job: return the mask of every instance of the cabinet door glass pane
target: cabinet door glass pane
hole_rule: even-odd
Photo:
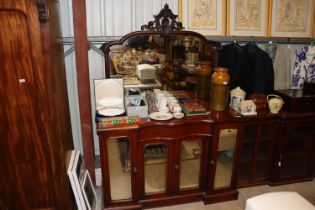
[[[167,167],[166,169],[167,163],[167,149],[166,145],[160,144],[156,145],[149,145],[144,147],[144,160],[145,192],[147,194],[166,192],[166,177]]]
[[[190,140],[186,140],[181,143],[180,152],[180,189],[189,188],[194,188],[199,187],[199,180],[200,168],[202,141],[200,140],[193,140],[195,141]]]
[[[227,187],[231,185],[232,171],[233,173],[234,156],[235,148],[237,133],[237,129],[224,129],[220,131],[220,133],[218,143],[218,150],[216,164],[216,168],[214,186],[215,189],[220,188]]]
[[[108,151],[109,173],[110,178],[111,198],[112,200],[116,200],[127,199],[131,198],[132,193],[131,192],[131,185],[130,162],[130,148],[129,139],[122,138],[120,139],[109,139],[107,143]]]
[[[288,128],[286,136],[286,139],[282,155],[282,163],[280,173],[280,177],[283,178],[287,177],[298,176],[309,175],[310,162],[309,161],[312,156],[312,152],[314,136],[314,127],[308,126],[304,126],[302,127]]]

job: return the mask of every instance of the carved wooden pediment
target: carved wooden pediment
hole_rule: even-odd
[[[149,21],[148,24],[141,26],[141,30],[148,30],[161,31],[159,32],[163,35],[162,36],[168,35],[171,31],[184,29],[183,28],[182,23],[177,21],[176,20],[178,16],[174,14],[173,13],[171,9],[170,10],[168,4],[165,4],[163,9],[160,11],[158,15],[154,15],[154,21]]]

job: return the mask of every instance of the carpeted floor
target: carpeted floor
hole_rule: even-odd
[[[251,197],[265,193],[279,191],[293,191],[297,192],[314,205],[315,205],[315,180],[312,181],[278,186],[273,186],[273,187],[266,185],[251,187],[239,189],[239,196],[238,200],[231,201],[213,204],[208,205],[204,205],[203,202],[197,202],[179,205],[155,208],[150,210],[244,210],[245,206],[246,199]]]

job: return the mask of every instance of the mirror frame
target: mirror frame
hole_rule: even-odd
[[[110,47],[117,45],[123,45],[125,41],[133,37],[144,36],[156,35],[161,37],[185,36],[190,36],[198,38],[204,43],[201,58],[205,57],[205,47],[211,47],[215,51],[216,57],[214,61],[213,67],[217,66],[218,62],[218,53],[221,48],[221,43],[217,41],[209,40],[201,34],[193,31],[183,30],[184,28],[181,22],[176,21],[178,16],[173,14],[173,12],[169,9],[168,4],[165,4],[163,9],[160,11],[158,15],[154,15],[154,21],[149,21],[148,24],[141,26],[141,31],[135,31],[127,34],[118,40],[104,43],[100,48],[104,54],[105,62],[105,78],[111,78],[110,63]]]

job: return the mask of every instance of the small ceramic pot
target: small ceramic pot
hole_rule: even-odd
[[[272,94],[271,94],[267,96],[268,106],[270,110],[271,113],[277,113],[281,110],[282,106],[284,103],[284,102],[280,96]]]
[[[246,92],[239,87],[236,87],[236,88],[230,91],[230,104],[229,104],[231,108],[233,108],[235,110],[239,109],[238,108],[238,106],[239,102],[245,99]]]

